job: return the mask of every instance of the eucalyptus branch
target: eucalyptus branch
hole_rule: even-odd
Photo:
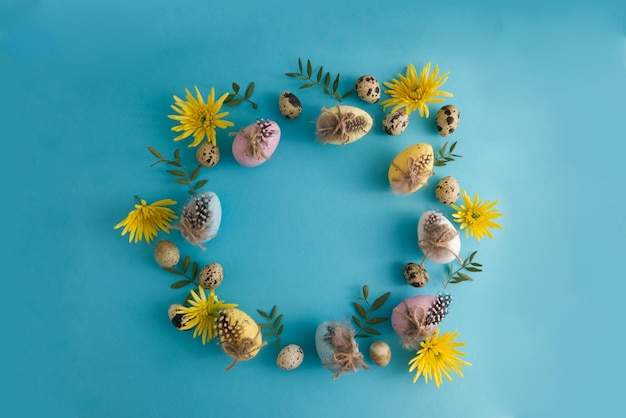
[[[442,147],[438,149],[436,153],[435,152],[434,166],[445,166],[449,162],[454,161],[455,158],[462,158],[462,156],[457,154],[453,154],[455,147],[456,149],[457,142],[455,142],[451,145],[449,149],[447,149],[448,143],[446,142]]]
[[[280,335],[283,330],[283,325],[281,324],[283,316],[283,314],[278,314],[277,306],[274,306],[270,312],[270,314],[257,308],[257,311],[262,317],[266,319],[267,324],[259,324],[260,328],[264,330],[269,330],[266,335],[267,338],[276,338],[276,346],[280,348],[281,342]]]
[[[337,74],[331,84],[333,78],[329,72],[324,73],[324,69],[321,65],[316,73],[315,79],[313,76],[313,66],[310,60],[307,59],[306,71],[305,73],[302,61],[299,57],[298,62],[299,72],[295,73],[291,72],[285,73],[286,76],[293,77],[306,82],[299,87],[299,89],[304,89],[316,86],[321,87],[326,94],[333,96],[339,102],[354,92],[352,88],[342,95],[339,95],[338,90],[340,79],[340,73]]]
[[[358,329],[355,338],[368,338],[372,336],[377,336],[382,334],[378,331],[371,326],[379,324],[388,320],[388,317],[374,317],[373,312],[381,308],[388,299],[390,295],[390,291],[379,297],[372,303],[368,302],[369,291],[369,287],[365,284],[362,289],[362,296],[357,297],[357,300],[365,304],[366,308],[361,304],[357,302],[353,302],[353,305],[359,317],[352,315],[352,320]]]
[[[478,251],[474,251],[462,262],[460,267],[456,270],[453,270],[453,263],[450,263],[449,268],[446,272],[446,280],[441,282],[445,290],[448,284],[453,284],[460,283],[466,281],[473,281],[472,277],[462,271],[473,272],[482,272],[482,264],[473,261]]]
[[[187,192],[192,195],[196,194],[198,189],[204,186],[209,180],[200,180],[194,183],[198,176],[202,167],[200,164],[190,173],[188,169],[181,163],[180,154],[180,149],[176,149],[174,152],[174,160],[167,159],[158,151],[154,148],[150,146],[147,146],[148,149],[158,160],[150,166],[152,167],[161,163],[165,163],[176,168],[172,169],[168,169],[167,172],[176,177],[173,181],[179,184],[187,185],[191,189]]]
[[[232,88],[234,93],[230,93],[224,101],[229,107],[233,107],[238,105],[245,101],[249,102],[254,110],[258,110],[258,104],[250,100],[250,98],[254,91],[254,82],[251,82],[246,89],[243,95],[240,94],[240,87],[238,83],[232,82]]]
[[[175,275],[184,277],[186,279],[175,282],[169,287],[173,289],[177,289],[185,286],[189,284],[193,284],[196,289],[198,286],[198,263],[196,262],[191,263],[190,256],[186,256],[183,261],[181,270],[178,270],[172,267],[164,267],[163,270]],[[188,270],[191,274],[187,275]],[[188,269],[191,265],[191,270]]]

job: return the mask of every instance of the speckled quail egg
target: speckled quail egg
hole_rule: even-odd
[[[168,315],[171,322],[175,327],[179,329],[184,326],[184,324],[188,321],[184,318],[184,314],[180,313],[176,313],[176,310],[181,307],[183,307],[183,305],[179,304],[171,304],[168,310]]]
[[[427,271],[422,265],[414,263],[407,263],[404,267],[404,277],[407,283],[414,287],[421,287],[425,286],[428,282],[429,276]]]
[[[180,252],[177,246],[172,242],[168,240],[161,240],[155,245],[154,252],[154,257],[156,261],[161,267],[166,268],[170,268],[174,266],[179,262],[180,258]]]
[[[278,102],[280,113],[285,117],[289,119],[295,119],[301,114],[302,110],[302,106],[300,100],[292,93],[287,91],[283,91],[279,97],[279,102]]]
[[[220,263],[211,263],[206,265],[202,268],[198,274],[198,279],[199,285],[206,289],[216,289],[222,282],[224,277],[224,273],[223,268]]]
[[[389,345],[385,342],[381,340],[378,340],[373,342],[370,346],[369,350],[369,354],[372,361],[379,366],[384,367],[388,365],[391,359],[392,354]]]
[[[436,119],[436,126],[438,131],[441,136],[445,137],[449,135],[455,131],[459,122],[460,118],[460,112],[455,106],[451,105],[445,105],[437,112]]]
[[[359,98],[368,103],[375,103],[379,101],[381,93],[380,85],[376,78],[370,75],[363,75],[356,81],[355,85],[355,89]]]
[[[219,161],[220,157],[220,152],[219,148],[215,145],[208,141],[203,141],[198,147],[196,153],[196,158],[199,164],[204,167],[212,167],[216,165]]]
[[[285,370],[291,370],[295,369],[300,366],[303,361],[304,357],[304,353],[303,349],[299,346],[295,344],[289,344],[281,349],[277,357],[277,365],[280,369]]]
[[[390,135],[395,136],[399,135],[404,132],[408,125],[409,121],[409,115],[404,112],[405,111],[401,109],[394,112],[389,113],[383,118],[382,122],[382,126],[385,132]]]
[[[460,187],[458,181],[454,177],[450,176],[446,176],[441,179],[438,183],[435,190],[435,194],[438,201],[444,204],[448,205],[452,204],[456,202],[460,195]]]

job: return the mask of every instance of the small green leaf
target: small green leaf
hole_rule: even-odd
[[[233,82],[232,84],[232,88],[235,93],[238,93],[240,89],[240,87],[237,83]]]
[[[481,272],[482,270],[478,268],[474,267],[467,267],[464,269],[470,272]]]
[[[458,272],[457,275],[463,280],[468,281],[472,281],[473,279],[469,276],[468,275],[461,272]]]
[[[259,328],[260,327],[264,329],[271,329],[271,326],[267,324],[259,324]]]
[[[190,260],[190,256],[186,256],[184,259],[183,264],[183,272],[186,273],[189,267],[191,259]]]
[[[236,94],[230,93],[226,98],[223,103],[228,103],[233,100],[236,96]]]
[[[362,291],[364,299],[368,299],[367,298],[369,294],[369,287],[366,285],[365,284],[362,288]]]
[[[381,333],[375,329],[371,328],[363,328],[363,331],[369,334],[374,335],[381,335]]]
[[[445,154],[445,152],[447,148],[448,143],[446,141],[439,151],[440,155],[443,157]]]
[[[317,76],[317,83],[320,83],[322,79],[323,75],[323,66],[321,66],[318,71]]]
[[[195,180],[198,176],[202,167],[201,165],[198,165],[194,170],[190,176],[190,180]]]
[[[269,319],[269,317],[267,313],[266,312],[259,309],[257,309],[257,312],[263,317]]]
[[[169,288],[176,289],[180,288],[190,283],[188,280],[183,280],[173,283]]]
[[[270,319],[272,319],[273,320],[276,315],[277,311],[277,306],[275,305],[272,309],[269,315]]]
[[[281,334],[283,330],[284,326],[282,325],[281,325],[276,332],[276,334],[277,336]]]
[[[329,72],[327,72],[325,76],[324,83],[325,86],[328,87],[330,86],[331,78],[331,76]]]
[[[388,318],[380,317],[374,317],[376,318],[372,318],[366,321],[368,324],[375,325],[384,322],[388,320]]]
[[[198,189],[202,187],[209,182],[205,179],[199,181],[195,184],[194,189]]]
[[[253,108],[253,109],[257,110],[258,109],[258,105],[256,103],[252,102],[251,104]]]
[[[247,98],[251,97],[254,91],[254,82],[251,82],[248,86],[245,93],[245,98]]]
[[[303,71],[303,67],[302,62],[300,58],[298,58],[298,65],[300,73],[301,75]]]
[[[338,73],[333,83],[333,92],[336,92],[338,88],[339,84],[340,77],[340,73],[339,75]]]
[[[148,145],[147,147],[150,152],[157,158],[161,160],[164,160],[164,157],[154,148]]]
[[[312,64],[310,60],[307,60],[307,75],[310,79],[311,78],[313,71]]]
[[[244,99],[245,98],[239,98],[234,100],[229,103],[228,102],[229,107],[233,107],[238,105],[242,103]]]
[[[372,311],[376,310],[383,306],[384,304],[390,296],[390,292],[388,292],[376,299],[372,305],[371,310]]]
[[[483,267],[483,265],[479,263],[473,263],[475,262],[469,264],[473,265],[471,266],[479,267]]]
[[[360,329],[362,328],[362,324],[359,318],[353,315],[352,314],[352,319],[357,327]]]
[[[181,276],[185,274],[181,272],[172,268],[168,268],[170,267],[166,268],[162,268],[166,271],[172,274],[179,275]]]
[[[449,152],[452,153],[456,147],[457,143],[456,140],[451,146]],[[476,253],[476,252],[477,251],[473,252]]]
[[[359,304],[355,302],[353,302],[353,306],[354,306],[358,314],[363,318],[367,318],[367,313],[364,307]]]
[[[334,92],[333,95],[334,98],[340,102],[341,102],[341,98],[337,92]]]
[[[315,86],[315,83],[307,83],[305,84],[304,84],[297,88],[301,89],[304,89],[309,88]]]
[[[167,164],[172,166],[179,167],[183,167],[182,164],[176,161],[173,161],[169,160],[165,162],[167,163]]]
[[[353,89],[352,89],[348,91],[341,96],[342,99],[347,97],[351,95],[354,91]]]
[[[478,251],[475,251],[471,253],[469,257],[469,261],[472,262],[474,258]]]
[[[301,74],[293,73],[285,73],[286,76],[291,77],[299,77],[300,75]]]
[[[283,316],[283,314],[281,314],[276,317],[277,318],[273,321],[273,325],[274,327],[280,324],[282,320]]]
[[[198,266],[197,262],[194,261],[192,266],[191,279],[194,280],[195,280],[198,272]]]
[[[177,148],[174,152],[175,161],[180,162],[180,149]]]
[[[180,170],[167,170],[167,172],[173,175],[178,176],[185,177],[186,175],[186,173]]]

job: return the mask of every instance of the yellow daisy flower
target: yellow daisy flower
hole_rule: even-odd
[[[157,236],[159,229],[169,234],[169,229],[171,221],[178,218],[173,211],[165,206],[175,205],[177,202],[170,199],[160,200],[148,205],[146,201],[135,197],[137,203],[134,210],[132,210],[124,220],[114,226],[114,230],[123,226],[122,237],[129,231],[129,242],[133,241],[136,243],[145,237],[147,243]]]
[[[451,214],[455,222],[461,223],[460,229],[466,228],[466,237],[472,236],[479,240],[486,235],[493,238],[490,228],[495,228],[502,229],[502,226],[492,220],[504,215],[492,208],[500,201],[480,201],[477,193],[473,201],[470,199],[465,190],[463,190],[464,205],[459,206],[451,205],[453,209],[457,210],[457,214]]]
[[[426,383],[430,380],[434,380],[436,386],[438,389],[442,382],[442,375],[452,382],[452,379],[449,372],[453,371],[463,378],[462,370],[464,365],[469,367],[472,364],[457,357],[467,355],[455,347],[464,346],[466,342],[455,342],[454,340],[458,335],[457,331],[446,332],[439,336],[439,328],[435,333],[420,343],[421,348],[416,352],[416,356],[407,363],[410,365],[409,372],[417,371],[412,382],[415,383],[422,374]]]
[[[179,121],[179,125],[172,128],[172,131],[183,132],[173,140],[178,141],[194,135],[194,140],[188,147],[194,147],[200,144],[204,138],[206,136],[213,145],[216,145],[216,128],[225,128],[235,126],[232,122],[220,119],[230,114],[226,112],[219,113],[221,107],[224,101],[227,97],[228,93],[224,94],[215,102],[215,91],[212,87],[206,103],[203,98],[197,86],[195,88],[197,98],[192,95],[188,89],[185,89],[186,93],[186,101],[185,101],[174,95],[175,104],[170,107],[179,114],[175,115],[168,115],[168,118]]]
[[[217,320],[221,310],[238,306],[237,304],[226,304],[222,299],[220,302],[212,289],[207,297],[203,287],[198,286],[198,293],[191,291],[192,298],[187,301],[192,306],[181,306],[176,309],[176,314],[184,314],[182,322],[184,325],[180,329],[181,331],[188,330],[195,327],[193,335],[193,339],[202,334],[202,343],[205,344],[215,337],[217,330]]]
[[[389,82],[383,82],[384,86],[390,89],[383,92],[392,97],[381,102],[383,109],[392,106],[391,112],[404,108],[407,115],[413,111],[418,110],[421,117],[429,117],[428,103],[443,102],[443,98],[436,96],[453,97],[451,93],[438,90],[447,80],[448,76],[448,72],[438,76],[439,70],[436,64],[431,75],[430,72],[431,63],[429,62],[422,70],[419,77],[413,64],[408,65],[406,71],[406,75],[398,74],[399,80],[393,79]]]

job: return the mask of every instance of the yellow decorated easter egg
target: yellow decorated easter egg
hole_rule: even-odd
[[[367,134],[371,130],[373,123],[373,119],[366,111],[354,106],[342,106],[338,105],[328,109],[323,108],[321,113],[316,122],[317,135],[323,143],[338,145],[345,145],[357,141]]]
[[[218,336],[224,352],[234,359],[233,363],[226,369],[229,370],[239,361],[245,361],[254,358],[259,352],[263,344],[261,330],[257,323],[246,313],[236,308],[229,308],[222,311],[219,316],[217,323]]]
[[[400,194],[409,194],[416,191],[426,184],[427,180],[433,173],[434,154],[431,145],[424,143],[418,143],[408,147],[398,154],[393,160],[389,167],[388,176],[389,182],[393,191]]]

